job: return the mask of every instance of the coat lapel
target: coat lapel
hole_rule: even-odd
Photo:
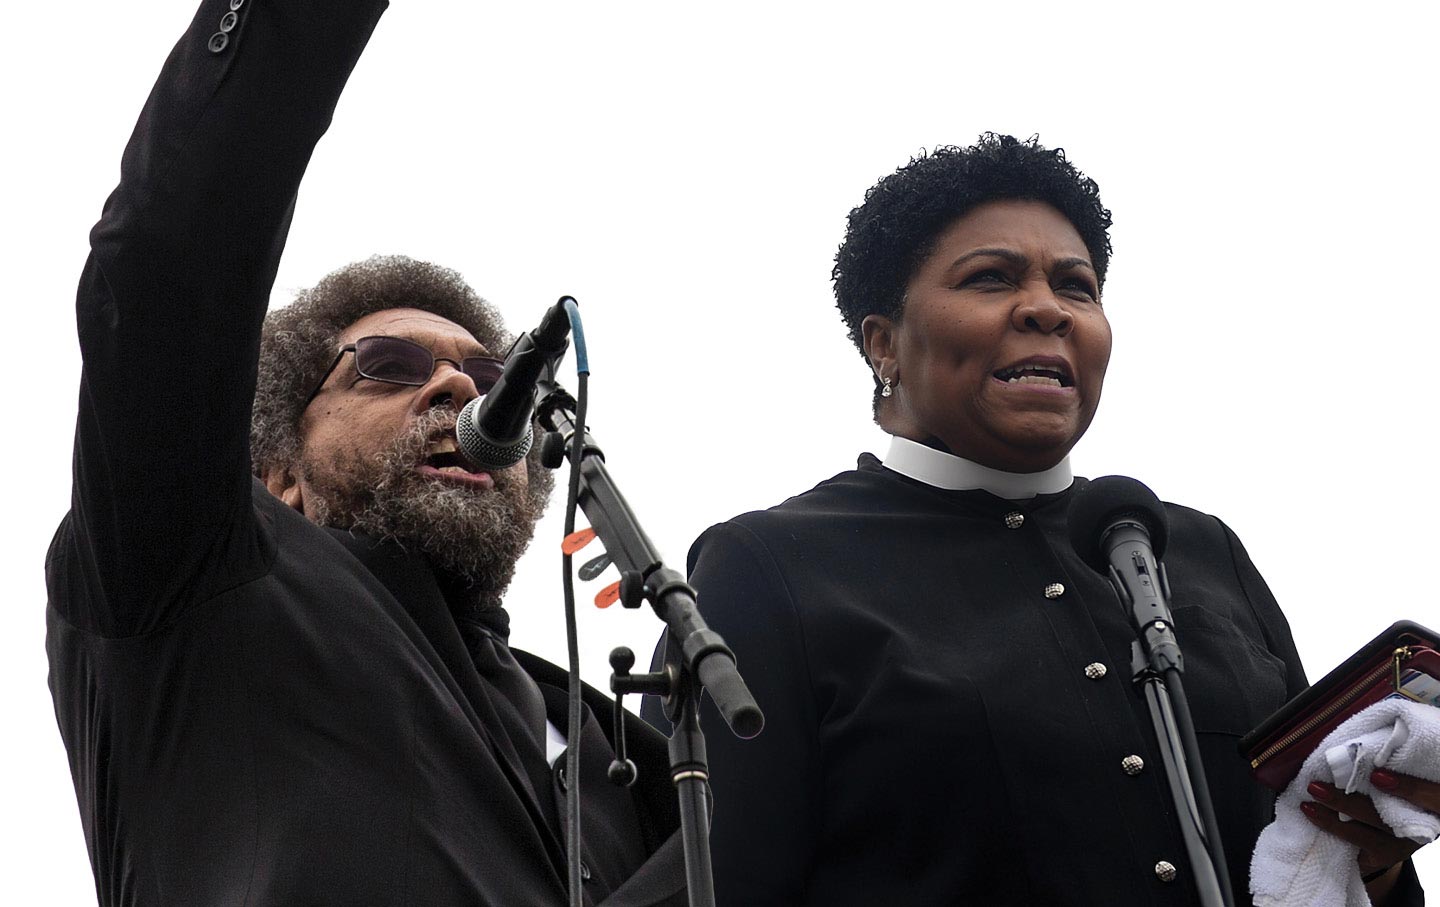
[[[581,739],[582,778],[587,788],[585,814],[603,811],[612,815],[633,810],[644,852],[636,869],[601,902],[600,907],[680,907],[688,903],[683,850],[675,788],[671,782],[666,738],[627,710],[624,714],[628,756],[637,764],[638,780],[629,790],[612,786],[605,775],[614,753],[612,718],[614,701],[589,685],[582,684],[583,724]],[[551,722],[565,731],[567,674],[564,670],[527,652],[511,649],[517,661],[541,687]],[[582,833],[593,849],[604,847],[606,842],[598,839],[592,822],[591,829],[582,824]],[[557,805],[563,816],[563,801]]]
[[[550,792],[536,792],[513,744],[505,733],[490,690],[480,678],[431,567],[422,557],[408,554],[396,544],[376,540],[368,536],[330,529],[330,533],[380,581],[414,622],[434,652],[437,663],[443,665],[456,700],[479,735],[490,745],[512,789],[521,799],[537,833],[545,843],[546,855],[557,884],[564,889],[565,853],[563,843],[550,826],[538,798]]]

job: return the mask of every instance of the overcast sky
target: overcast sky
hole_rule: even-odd
[[[926,146],[971,142],[983,130],[1042,136],[1097,180],[1115,216],[1114,254],[1104,299],[1116,342],[1100,414],[1072,458],[1080,475],[1134,474],[1166,498],[1218,514],[1238,532],[1286,609],[1312,679],[1399,617],[1438,626],[1433,345],[1440,328],[1433,4],[1242,4],[805,3],[515,3],[402,0],[383,19],[310,166],[272,302],[281,305],[336,266],[379,252],[399,252],[456,267],[522,331],[562,293],[577,296],[584,313],[593,376],[590,424],[623,491],[673,566],[704,526],[801,492],[885,443],[869,418],[870,378],[834,313],[828,276],[845,215],[874,181]],[[93,904],[94,893],[68,770],[45,680],[42,555],[67,502],[78,363],[72,301],[89,230],[117,177],[120,152],[163,58],[194,12],[188,0],[128,3],[16,3],[0,33],[5,124],[3,250],[7,290],[4,410],[15,420],[2,456],[12,490],[3,547],[10,617],[0,652],[7,722],[0,829],[0,900],[19,904]],[[558,503],[523,562],[509,599],[516,644],[563,662]],[[586,679],[603,686],[612,645],[649,651],[659,626],[648,614],[582,608],[581,638]],[[1440,889],[1440,853],[1426,853],[1421,870]],[[613,574],[579,588],[587,602]]]

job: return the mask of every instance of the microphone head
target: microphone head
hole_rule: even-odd
[[[473,464],[488,469],[503,469],[518,463],[528,454],[533,442],[533,430],[527,423],[523,436],[517,441],[499,442],[488,437],[479,427],[479,410],[486,397],[478,397],[465,404],[458,417],[456,425],[456,440],[461,451]]]
[[[1151,489],[1135,479],[1123,476],[1107,476],[1095,480],[1078,490],[1070,503],[1067,516],[1070,539],[1074,548],[1083,560],[1102,573],[1108,570],[1107,553],[1101,548],[1104,534],[1116,522],[1130,520],[1142,525],[1150,536],[1151,549],[1157,559],[1162,558],[1168,539],[1168,520],[1163,505]]]

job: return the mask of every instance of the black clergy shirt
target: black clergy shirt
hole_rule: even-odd
[[[712,840],[718,902],[726,907],[778,905],[1158,905],[1194,903],[1194,890],[1145,706],[1130,678],[1130,620],[1105,580],[1077,558],[1067,539],[1066,510],[1071,491],[1011,502],[982,491],[946,491],[900,476],[866,454],[857,467],[767,511],[745,514],[708,530],[691,550],[691,580],[708,623],[725,637],[768,720],[764,732],[751,742],[734,739],[710,705],[703,712],[716,802]],[[1167,504],[1171,530],[1166,559],[1191,708],[1239,902],[1247,905],[1249,855],[1259,831],[1271,819],[1273,796],[1250,778],[1235,741],[1306,684],[1285,618],[1235,535],[1216,518]]]

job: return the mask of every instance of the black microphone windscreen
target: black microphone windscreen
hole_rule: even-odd
[[[1070,539],[1077,553],[1095,569],[1105,572],[1108,568],[1107,556],[1101,547],[1102,537],[1106,530],[1117,521],[1128,519],[1143,525],[1150,536],[1151,549],[1157,559],[1162,558],[1168,538],[1168,522],[1164,507],[1154,492],[1138,480],[1123,476],[1107,476],[1095,480],[1078,490],[1070,503],[1067,516]]]
[[[489,438],[479,427],[479,410],[486,397],[477,397],[468,402],[458,415],[455,429],[457,443],[463,455],[475,465],[485,469],[500,469],[507,468],[523,460],[529,452],[533,442],[532,428],[526,423],[523,433],[516,441],[498,442]]]

